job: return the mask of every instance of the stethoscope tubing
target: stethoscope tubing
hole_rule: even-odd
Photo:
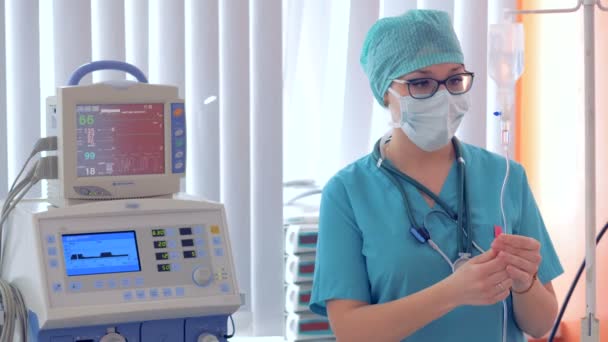
[[[428,196],[436,203],[453,219],[457,222],[458,247],[459,255],[464,258],[472,256],[473,243],[470,214],[470,207],[467,203],[466,188],[465,165],[465,161],[462,155],[460,143],[455,136],[452,140],[456,155],[460,180],[458,213],[454,213],[452,209],[438,196],[414,179],[398,170],[382,157],[380,151],[380,143],[383,139],[379,140],[373,150],[373,157],[376,161],[379,169],[393,184],[399,192],[403,200],[404,204],[405,210],[412,225],[417,229],[424,228],[424,221],[421,227],[416,222],[411,210],[408,196],[404,188],[395,177],[396,176],[404,180],[418,189]],[[466,229],[464,225],[465,219],[466,215]],[[466,244],[462,245],[465,240]]]

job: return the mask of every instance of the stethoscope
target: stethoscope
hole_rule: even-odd
[[[456,137],[452,138],[452,143],[454,147],[456,157],[459,180],[458,208],[455,214],[449,205],[425,186],[406,174],[398,170],[390,161],[385,159],[380,148],[388,141],[386,135],[376,143],[373,150],[372,156],[376,162],[376,165],[395,186],[400,193],[403,200],[405,210],[412,225],[410,232],[415,239],[422,244],[427,244],[438,252],[446,261],[454,271],[471,259],[473,247],[483,254],[483,250],[473,241],[473,236],[469,208],[467,201],[465,171],[465,161],[463,157],[461,145],[459,141]],[[434,213],[444,215],[457,223],[457,234],[458,256],[457,260],[453,262],[433,241],[425,223],[427,216]],[[440,206],[442,210],[432,209],[431,213],[425,215],[422,224],[418,224],[413,215],[407,193],[396,177],[401,178],[431,198],[434,202]]]

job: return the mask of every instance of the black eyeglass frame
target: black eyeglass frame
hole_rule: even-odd
[[[446,90],[453,95],[461,95],[466,93],[472,89],[475,74],[472,72],[464,72],[462,73],[454,74],[443,80],[437,80],[433,78],[425,77],[418,78],[407,80],[398,79],[394,79],[391,81],[401,84],[407,85],[408,92],[411,97],[417,99],[426,99],[431,97],[435,95],[441,85],[445,85]],[[437,85],[433,91],[427,95],[422,96],[418,95],[414,95],[410,89],[410,85],[424,80],[430,80],[435,81]],[[470,76],[471,80],[470,85],[468,89],[462,92],[453,92],[448,88],[447,82],[451,79],[458,76],[464,76],[462,75]]]

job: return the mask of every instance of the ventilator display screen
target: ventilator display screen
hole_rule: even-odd
[[[151,104],[96,104],[76,105],[77,177],[133,175],[163,174],[165,170],[165,148],[164,103],[155,103]]]
[[[135,231],[123,231],[121,232],[76,234],[62,235],[63,252],[66,272],[68,276],[92,275],[97,274],[132,272],[142,271],[141,270]]]

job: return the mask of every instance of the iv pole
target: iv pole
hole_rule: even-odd
[[[599,342],[599,322],[596,316],[596,245],[595,241],[596,229],[596,186],[595,143],[595,75],[594,16],[595,4],[603,11],[608,11],[608,7],[603,6],[600,0],[578,0],[577,7],[562,9],[532,10],[510,10],[505,13],[513,15],[524,14],[570,13],[578,11],[582,5],[584,9],[584,29],[585,101],[585,218],[586,225],[585,236],[586,264],[586,314],[581,323],[581,342]]]

